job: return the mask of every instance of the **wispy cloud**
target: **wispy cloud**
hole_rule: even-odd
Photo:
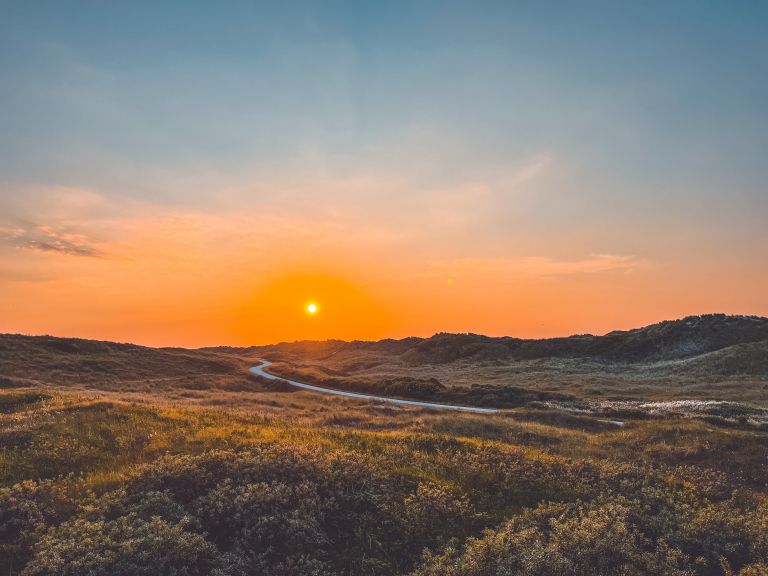
[[[15,247],[37,251],[55,253],[72,256],[95,257],[102,257],[106,254],[96,246],[90,239],[83,235],[61,231],[49,226],[34,226],[32,227],[0,227],[0,242]]]
[[[442,272],[458,275],[487,274],[492,273],[531,278],[547,278],[585,274],[595,274],[616,272],[623,273],[630,273],[644,262],[633,255],[591,254],[589,257],[575,260],[560,260],[548,257],[535,256],[512,258],[467,258],[450,261],[432,262],[433,268]]]

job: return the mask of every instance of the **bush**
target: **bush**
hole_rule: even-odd
[[[629,520],[629,510],[624,504],[609,501],[593,505],[543,505],[503,525],[499,530],[487,532],[482,538],[470,540],[462,552],[452,549],[439,556],[427,556],[425,565],[414,573],[415,576],[487,576],[499,574],[513,574],[523,576],[580,576],[588,574],[603,575],[619,574],[628,576],[652,574],[674,576],[687,576],[695,573],[686,566],[687,558],[681,551],[670,547],[662,540],[653,542],[633,526]]]
[[[130,514],[111,521],[91,521],[81,518],[65,523],[42,538],[36,548],[34,556],[22,572],[22,576],[69,576],[75,574],[87,574],[91,576],[144,576],[166,575],[183,576],[208,575],[217,565],[217,550],[203,536],[185,529],[185,523],[171,524],[157,517],[146,520],[135,514]]]

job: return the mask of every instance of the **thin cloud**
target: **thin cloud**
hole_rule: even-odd
[[[0,242],[11,246],[34,251],[56,253],[65,255],[87,257],[104,257],[105,255],[92,241],[83,235],[70,233],[57,230],[49,226],[35,226],[30,228],[16,227],[0,227]]]
[[[491,258],[469,258],[432,263],[432,267],[442,272],[458,275],[469,275],[494,273],[531,278],[548,278],[588,274],[613,273],[630,273],[644,262],[633,255],[592,254],[588,257],[576,260],[559,260],[547,257]]]

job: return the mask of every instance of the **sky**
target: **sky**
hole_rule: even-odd
[[[768,3],[747,1],[595,2],[320,1],[316,2],[57,2],[0,0],[0,332],[81,337],[162,345],[257,344],[305,339],[373,339],[452,332],[541,337],[626,329],[685,315],[715,312],[768,315]]]

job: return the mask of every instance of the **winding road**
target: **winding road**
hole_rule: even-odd
[[[338,396],[410,406],[437,409],[455,410],[459,411],[481,413],[496,413],[501,411],[497,409],[455,405],[433,403],[429,402],[383,397],[359,393],[321,387],[290,380],[272,374],[264,370],[272,364],[272,362],[261,360],[261,364],[250,368],[249,371],[253,373],[271,380],[278,380],[286,382],[295,387],[311,391]]]

